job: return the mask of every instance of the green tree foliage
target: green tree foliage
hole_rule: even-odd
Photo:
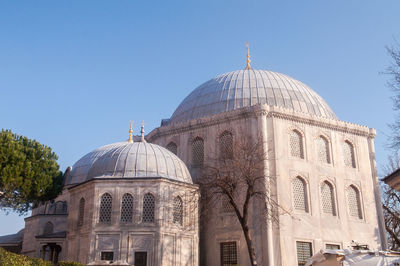
[[[53,263],[37,258],[33,258],[13,253],[0,248],[0,265],[3,266],[53,266],[55,265]],[[69,261],[60,261],[54,266],[83,266],[83,264],[75,262]]]
[[[31,140],[26,137],[14,134],[9,130],[2,130],[0,133],[0,209],[11,209],[22,214],[38,204],[39,202],[49,200],[57,196],[61,192],[63,178],[62,174],[56,161],[58,158],[51,148],[41,144],[35,140]]]

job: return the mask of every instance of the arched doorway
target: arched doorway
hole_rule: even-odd
[[[61,246],[60,246],[55,243],[47,243],[47,244],[42,246],[41,253],[41,258],[44,260],[50,261],[55,264],[58,262],[59,255],[62,249]]]

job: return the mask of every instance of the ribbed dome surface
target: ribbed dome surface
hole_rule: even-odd
[[[267,104],[271,106],[277,106],[321,117],[333,119],[338,119],[324,100],[318,94],[305,84],[281,73],[263,70],[240,70],[220,75],[206,82],[198,87],[185,98],[172,115],[170,122],[173,123],[191,120],[221,113],[245,107],[261,104]]]
[[[135,142],[131,143],[125,142],[120,142],[101,147],[89,153],[83,157],[74,164],[70,175],[67,182],[69,184],[77,184],[95,178],[151,178],[160,177],[188,183],[192,183],[192,179],[186,166],[175,154],[160,146],[144,142]]]

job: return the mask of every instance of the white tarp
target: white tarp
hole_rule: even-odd
[[[322,263],[323,266],[322,262],[326,260],[326,255],[330,254],[340,256],[344,256],[344,259],[341,265],[338,261],[338,265],[349,266],[396,266],[400,265],[400,254],[391,252],[381,251],[375,251],[343,250],[322,250],[316,254],[308,260],[306,266],[314,265],[317,263]]]

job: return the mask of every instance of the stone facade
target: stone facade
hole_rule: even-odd
[[[207,154],[217,154],[218,140],[221,133],[227,130],[235,136],[244,131],[254,138],[261,134],[265,144],[265,149],[269,154],[265,167],[265,176],[275,177],[275,181],[270,184],[276,201],[290,213],[279,215],[279,225],[270,222],[258,206],[253,206],[250,224],[256,247],[258,265],[296,265],[298,260],[296,246],[297,242],[310,243],[312,254],[329,245],[336,245],[342,248],[350,247],[353,241],[366,244],[372,249],[386,249],[386,242],[381,210],[375,163],[373,140],[375,136],[375,131],[366,127],[327,118],[322,118],[268,105],[257,105],[186,122],[171,124],[155,129],[147,136],[150,141],[165,147],[172,141],[176,144],[179,157],[188,165],[195,180],[202,177],[196,175],[196,169],[191,168],[191,145],[194,138],[201,137],[204,141],[205,162],[211,158]],[[234,214],[221,214],[220,210],[207,221],[202,221],[201,242],[201,265],[221,265],[220,244],[226,242],[236,242],[238,265],[248,265],[247,247],[240,227]],[[305,185],[306,210],[295,208],[293,184],[296,177],[301,177]],[[356,188],[359,198],[360,217],[355,217],[350,214],[347,192],[350,186]],[[322,185],[327,181],[332,189],[331,205],[333,205],[333,213],[324,213],[321,191]],[[291,154],[290,135],[293,131],[300,134],[303,156],[297,157]],[[317,141],[322,136],[327,142],[329,162],[320,161]],[[347,142],[353,146],[354,166],[345,165],[344,146]]]
[[[27,218],[22,253],[54,259],[56,253],[60,259],[76,260],[89,265],[160,265],[249,265],[249,259],[246,242],[236,216],[223,200],[218,206],[204,206],[210,215],[198,217],[199,187],[194,184],[202,179],[202,165],[210,164],[218,153],[222,136],[226,136],[224,145],[234,145],[241,135],[254,139],[262,139],[262,147],[269,155],[263,163],[265,182],[272,198],[284,212],[273,210],[275,221],[268,219],[266,214],[271,208],[266,199],[251,202],[249,223],[258,265],[304,265],[305,260],[320,249],[336,249],[347,248],[357,242],[371,249],[387,249],[376,169],[374,145],[375,129],[340,121],[322,98],[308,86],[283,74],[269,71],[253,70],[248,66],[246,70],[227,73],[208,81],[193,91],[181,104],[169,120],[163,120],[161,127],[155,129],[145,137],[153,145],[145,142],[143,133],[138,142],[118,143],[108,145],[91,152],[76,163],[67,177],[64,192],[56,201],[68,203],[68,213],[52,213],[45,205],[33,211],[32,217]],[[55,224],[52,233],[44,232],[49,221]],[[132,213],[125,213],[128,202]],[[181,216],[176,216],[177,210],[181,210]],[[149,210],[151,204],[154,218]]]

